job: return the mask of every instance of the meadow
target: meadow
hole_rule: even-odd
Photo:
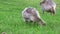
[[[60,0],[54,0],[57,5],[56,12],[57,13],[53,16],[49,13],[45,12],[43,15],[42,12],[40,5],[39,5],[42,0],[0,0],[0,34],[3,32],[5,32],[7,34],[60,34],[60,2],[59,4]],[[42,25],[38,23],[38,26],[36,26],[30,23],[31,24],[26,24],[23,19],[22,15],[22,11],[25,10],[23,9],[30,6],[30,7],[34,7],[38,10],[41,17],[46,23],[46,26],[42,26]]]

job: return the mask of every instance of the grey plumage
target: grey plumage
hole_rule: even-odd
[[[28,22],[32,21],[33,22],[41,22],[43,26],[44,24],[45,26],[45,23],[39,15],[39,13],[37,9],[32,7],[28,7],[24,9],[22,13],[22,15],[25,21]]]

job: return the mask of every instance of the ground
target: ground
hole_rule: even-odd
[[[59,4],[60,0],[54,0],[57,5],[56,12],[57,13],[53,16],[49,13],[45,12],[43,15],[42,12],[40,5],[39,5],[42,0],[0,0],[0,34],[4,32],[7,34],[60,34],[60,7],[59,9],[60,5],[60,2]],[[41,17],[46,23],[46,26],[42,26],[42,25],[38,23],[38,26],[33,25],[32,23],[28,24],[25,23],[22,16],[22,12],[24,8],[26,8],[27,7],[34,7],[38,10]]]

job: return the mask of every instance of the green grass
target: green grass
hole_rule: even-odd
[[[0,0],[0,34],[3,32],[5,32],[7,34],[60,34],[60,7],[59,9],[60,5],[60,0],[53,0],[56,2],[57,6],[56,15],[53,16],[48,13],[42,14],[42,12],[41,8],[39,4],[42,0]],[[46,26],[41,26],[41,24],[37,26],[35,26],[32,24],[25,24],[25,23],[22,16],[22,12],[24,8],[29,7],[29,6],[37,8],[38,12],[39,11],[41,17],[45,22],[46,20]]]

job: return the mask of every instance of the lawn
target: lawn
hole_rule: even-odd
[[[0,34],[4,32],[7,34],[60,34],[60,2],[59,4],[60,0],[53,0],[56,2],[57,6],[56,10],[56,14],[53,16],[49,13],[44,12],[46,13],[44,14],[42,14],[42,12],[41,8],[39,4],[42,0],[0,0]],[[29,23],[31,24],[26,24],[23,19],[22,14],[23,9],[27,7],[34,7],[38,10],[41,17],[46,23],[46,26],[42,26],[42,25],[38,23],[38,26],[33,25],[35,24]]]

